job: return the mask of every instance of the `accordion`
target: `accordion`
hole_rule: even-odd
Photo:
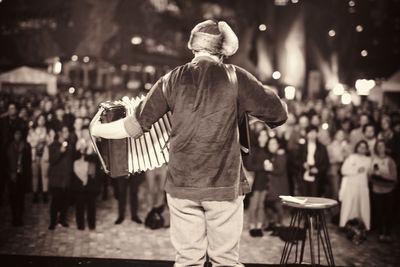
[[[138,138],[106,139],[102,138],[97,142],[91,137],[94,148],[99,157],[103,169],[107,174],[113,178],[149,170],[159,167],[168,162],[169,158],[169,137],[171,130],[170,112],[168,112],[156,122],[152,126],[149,132],[146,132]],[[100,118],[101,123],[108,123],[134,114],[135,108],[145,97],[131,99],[124,104],[120,101],[110,101],[104,102],[99,105],[99,109],[92,121],[92,123]],[[130,105],[125,104],[129,101]]]

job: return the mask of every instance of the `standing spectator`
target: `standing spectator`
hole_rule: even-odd
[[[298,173],[299,183],[299,193],[304,196],[314,196],[314,197],[322,195],[325,184],[327,171],[329,166],[329,159],[326,147],[318,141],[318,128],[311,125],[306,128],[306,140],[304,144],[300,144],[297,154],[296,168]]]
[[[48,201],[48,175],[46,172],[49,170],[46,168],[40,168],[43,166],[42,161],[43,156],[45,148],[47,141],[48,130],[45,125],[46,125],[45,115],[40,114],[36,119],[34,123],[32,128],[29,130],[27,140],[30,145],[32,149],[32,187],[34,195],[33,198],[33,202],[36,203],[39,201],[40,181],[42,186],[43,200],[46,204]]]
[[[350,149],[348,141],[345,138],[345,134],[343,130],[339,129],[335,134],[334,139],[327,147],[330,165],[328,170],[331,193],[329,196],[337,200],[338,196],[341,175],[340,174],[340,169],[344,161],[350,154]]]
[[[374,149],[376,141],[376,133],[375,126],[371,123],[367,123],[369,124],[364,125],[363,130],[363,139],[367,142],[369,151],[370,151],[371,155],[374,155],[375,151]]]
[[[268,133],[266,129],[259,131],[257,138],[257,145],[253,147],[253,151],[250,159],[248,162],[248,171],[252,171],[255,175],[254,180],[252,187],[252,195],[250,201],[249,207],[249,211],[250,235],[253,237],[260,237],[264,234],[262,232],[263,222],[265,217],[264,208],[264,202],[266,197],[268,186],[268,177],[267,172],[272,171],[272,164],[269,160],[269,157],[267,149]]]
[[[380,131],[377,136],[377,139],[380,139],[384,141],[386,145],[387,152],[389,155],[393,155],[394,151],[393,152],[394,140],[394,132],[391,127],[391,120],[390,116],[386,115],[381,116],[380,125]]]
[[[165,194],[163,188],[165,182],[167,171],[167,167],[168,166],[164,165],[160,167],[152,170],[149,170],[145,173],[148,186],[148,205],[150,211],[153,208],[162,207],[165,203]]]
[[[287,161],[285,152],[280,146],[279,142],[277,138],[270,138],[267,143],[267,147],[272,167],[268,175],[269,177],[269,182],[267,198],[269,203],[271,207],[275,212],[274,226],[277,227],[281,226],[283,219],[283,209],[279,195],[289,195],[289,187],[287,171],[287,167],[286,165]],[[277,235],[278,233],[276,227],[271,235]]]
[[[321,144],[325,145],[325,146],[329,144],[331,140],[329,132],[329,125],[327,124],[324,125],[324,127],[322,126],[320,117],[318,114],[314,114],[311,116],[310,123],[310,124],[318,128],[318,139]]]
[[[391,233],[393,221],[394,201],[394,197],[393,193],[397,183],[397,166],[393,159],[386,154],[386,148],[384,140],[378,140],[375,145],[375,155],[372,159],[371,170],[370,168],[373,197],[373,222],[375,222],[378,229],[379,237],[379,241],[383,241],[392,242]]]
[[[7,112],[4,117],[0,117],[0,178],[0,204],[3,200],[3,195],[5,187],[6,179],[5,175],[6,171],[6,167],[7,167],[5,163],[7,147],[12,142],[14,134],[17,129],[21,130],[23,138],[27,137],[26,136],[27,130],[27,125],[24,124],[23,120],[18,117],[18,111],[17,107],[15,103],[10,103],[8,106]]]
[[[116,184],[118,204],[118,217],[114,224],[120,224],[124,221],[125,217],[126,206],[127,194],[128,186],[129,188],[129,195],[131,216],[131,220],[141,225],[142,221],[138,215],[138,191],[140,184],[144,181],[145,177],[144,171],[140,173],[136,173],[128,176],[116,178]]]
[[[359,141],[363,140],[364,132],[363,127],[364,129],[364,126],[370,123],[370,119],[368,114],[367,113],[363,113],[359,115],[358,127],[351,130],[349,138],[349,139],[352,151],[353,150],[355,146]]]
[[[361,140],[356,145],[353,154],[349,155],[347,159],[344,162],[341,168],[341,172],[343,176],[339,192],[339,199],[341,202],[340,221],[339,226],[343,228],[348,221],[357,218],[362,220],[367,230],[370,230],[370,204],[368,182],[368,173],[371,163],[371,159],[369,155],[368,145],[365,140]]]
[[[50,223],[49,230],[54,230],[58,222],[64,227],[68,227],[67,218],[67,211],[69,203],[69,193],[73,169],[73,162],[75,150],[75,144],[69,140],[69,130],[67,126],[62,126],[60,130],[57,133],[54,142],[49,147],[49,182],[52,198],[50,208]]]
[[[72,189],[74,190],[76,199],[76,219],[77,227],[80,231],[85,229],[85,213],[89,229],[94,230],[96,226],[96,197],[99,191],[99,184],[97,176],[97,156],[94,151],[91,142],[88,127],[84,125],[81,130],[81,136],[76,143],[76,147],[78,159],[74,161],[74,171],[75,175],[73,176]]]
[[[9,196],[9,201],[12,213],[12,226],[23,226],[23,214],[25,198],[25,193],[27,189],[27,185],[31,174],[31,149],[28,143],[24,140],[21,129],[16,129],[14,132],[14,136],[13,140],[9,145],[7,151],[7,157],[6,157],[8,181],[7,183]]]

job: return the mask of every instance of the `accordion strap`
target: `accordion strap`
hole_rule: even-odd
[[[90,123],[89,127],[89,131],[92,144],[94,150],[98,156],[100,160],[100,162],[104,171],[108,174],[111,172],[108,170],[104,160],[99,150],[95,139],[91,133],[91,130],[95,122],[97,122],[100,118],[101,115],[104,110],[104,107],[101,106],[96,114]]]
[[[249,122],[248,114],[245,111],[242,118],[240,112],[239,102],[237,100],[237,114],[239,130],[239,138],[241,150],[244,154],[250,154],[250,147],[251,149],[250,143]],[[238,82],[237,77],[236,70],[234,66],[230,64],[226,64],[226,70],[228,78],[230,82],[234,87],[236,91],[237,94],[238,92]]]

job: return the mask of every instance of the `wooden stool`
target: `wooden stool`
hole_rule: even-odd
[[[311,266],[321,265],[320,256],[321,252],[320,251],[321,246],[322,246],[328,266],[335,266],[333,254],[328,231],[325,219],[324,211],[338,204],[337,200],[315,197],[295,197],[302,200],[307,199],[307,201],[303,204],[294,203],[282,200],[283,204],[294,209],[292,215],[289,228],[289,238],[285,243],[281,258],[280,264],[287,265],[292,251],[293,246],[295,246],[295,264],[301,264],[303,260],[304,250],[308,231],[308,237],[310,245]],[[304,233],[301,242],[300,255],[298,247],[299,243],[296,238],[300,232]],[[314,247],[314,242],[317,241],[317,257],[318,261],[316,261]],[[314,238],[314,228],[316,231],[316,241]],[[302,228],[299,227],[303,224]]]

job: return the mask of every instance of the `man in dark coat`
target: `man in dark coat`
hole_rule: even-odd
[[[326,147],[318,141],[317,137],[318,135],[318,128],[311,125],[306,128],[306,139],[300,139],[295,164],[297,173],[299,194],[305,196],[311,196],[315,197],[320,196],[324,193],[323,190],[326,180],[327,171],[329,166],[329,159]]]
[[[23,137],[22,130],[16,129],[13,136],[14,136],[13,141],[10,143],[6,152],[6,161],[7,187],[9,196],[9,200],[12,213],[12,226],[23,226],[23,214],[25,198],[28,183],[31,178],[31,168],[32,164],[31,159],[31,147],[25,140]]]
[[[64,227],[68,227],[67,218],[67,211],[69,203],[69,197],[71,181],[73,173],[73,164],[75,149],[75,144],[69,139],[69,130],[67,126],[63,126],[57,133],[55,140],[49,147],[49,185],[52,196],[52,200],[50,206],[50,223],[49,230],[54,230],[58,222]]]

